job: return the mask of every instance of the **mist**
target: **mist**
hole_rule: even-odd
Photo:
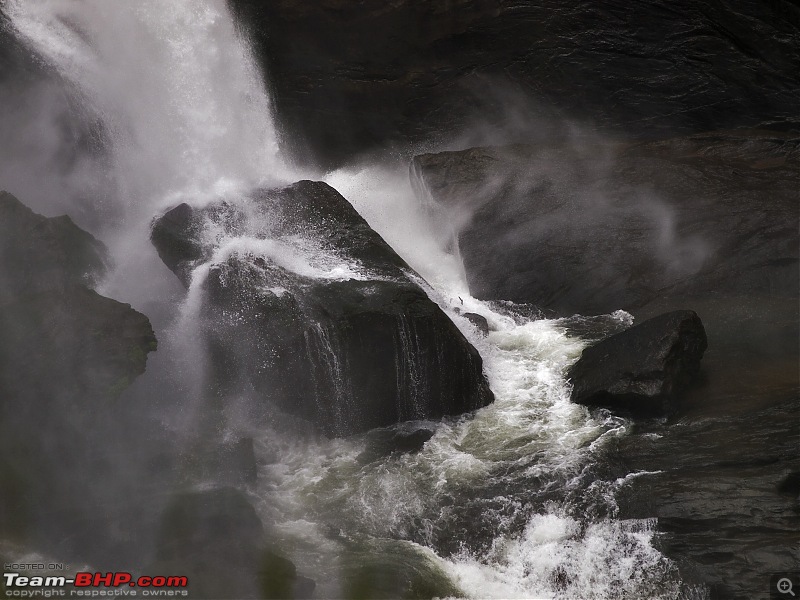
[[[43,556],[92,570],[190,572],[207,596],[302,597],[342,597],[418,595],[422,597],[705,597],[660,545],[656,518],[620,508],[630,486],[661,471],[629,468],[614,453],[643,426],[657,440],[667,419],[641,424],[607,409],[591,410],[572,402],[566,373],[588,345],[629,328],[651,292],[664,295],[707,274],[725,248],[722,237],[692,225],[691,199],[652,176],[674,156],[534,98],[529,89],[501,77],[477,74],[471,81],[482,100],[457,130],[442,130],[425,140],[388,140],[384,148],[354,156],[329,172],[297,152],[300,143],[282,124],[249,39],[224,0],[144,0],[125,4],[98,0],[7,0],[2,9],[9,36],[25,56],[24,77],[1,79],[0,186],[45,218],[67,214],[93,237],[88,243],[66,223],[28,215],[24,232],[3,232],[12,244],[27,235],[37,248],[0,277],[16,286],[20,271],[42,272],[45,289],[21,288],[22,299],[3,317],[16,345],[1,383],[19,396],[1,407],[8,436],[0,458],[1,498],[27,518],[0,517],[2,557]],[[344,430],[306,418],[310,413],[367,422],[369,406],[353,406],[359,359],[370,383],[393,385],[377,417],[396,411],[412,420]],[[64,275],[61,240],[76,235],[103,259],[103,270]],[[264,571],[284,573],[294,587],[263,592]],[[457,409],[425,412],[452,397]],[[30,332],[52,342],[43,354]]]

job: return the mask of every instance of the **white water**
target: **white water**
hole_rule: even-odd
[[[481,518],[496,528],[489,552],[475,553],[466,548],[444,560],[424,552],[420,555],[436,561],[469,598],[676,598],[675,568],[651,545],[655,522],[583,517],[574,506],[575,497],[594,496],[593,507],[614,516],[614,493],[629,480],[584,484],[580,475],[598,458],[607,440],[627,433],[627,422],[610,416],[600,421],[591,417],[586,409],[571,403],[564,371],[579,356],[584,343],[567,335],[561,321],[531,319],[502,313],[469,295],[460,262],[442,249],[438,240],[447,238],[433,231],[424,210],[415,199],[403,165],[397,169],[374,167],[343,170],[326,175],[326,181],[341,191],[377,231],[426,279],[420,283],[480,351],[496,402],[470,417],[440,424],[435,435],[419,453],[363,464],[359,459],[365,442],[354,440],[322,441],[310,448],[303,443],[281,448],[282,463],[262,473],[262,484],[288,524],[287,538],[292,539],[291,529],[302,522],[306,537],[311,529],[318,540],[325,536],[318,526],[332,515],[354,536],[358,532],[381,538],[399,538],[434,547],[437,527],[459,521],[453,513],[470,505],[468,498],[495,484],[502,490],[484,499]],[[492,331],[486,339],[457,310],[486,316]],[[558,489],[555,500],[532,487],[542,479]],[[631,316],[621,311],[610,316],[627,327],[632,323]],[[514,521],[519,514],[527,515],[522,526]],[[455,506],[446,506],[453,496],[461,497]]]
[[[159,290],[143,289],[159,267],[154,251],[142,247],[153,215],[184,200],[196,204],[249,189],[254,185],[289,180],[289,170],[281,159],[268,95],[246,44],[239,37],[224,0],[142,0],[130,1],[88,0],[8,0],[3,7],[17,31],[77,90],[85,113],[101,120],[109,145],[115,189],[111,193],[116,224],[103,236],[118,266],[102,292],[140,305]]]
[[[663,583],[672,566],[652,547],[652,523],[614,520],[614,491],[626,481],[586,483],[582,478],[609,439],[627,433],[624,420],[591,417],[585,409],[569,403],[565,369],[579,356],[583,343],[567,335],[561,322],[514,317],[469,296],[459,258],[441,250],[441,233],[434,230],[412,195],[405,168],[370,166],[328,173],[327,178],[422,276],[429,292],[480,351],[497,402],[471,416],[442,424],[420,453],[362,461],[365,439],[323,440],[297,435],[281,437],[271,431],[258,441],[260,456],[277,455],[279,460],[260,467],[258,492],[262,514],[277,525],[301,570],[332,575],[320,581],[320,595],[338,593],[335,562],[347,539],[402,540],[447,573],[467,596],[476,598],[547,597],[581,598],[675,597],[675,589]],[[106,237],[118,266],[103,290],[130,302],[141,295],[158,263],[146,239],[149,220],[160,210],[183,200],[198,205],[220,196],[235,197],[254,186],[300,178],[280,158],[269,100],[244,40],[240,39],[222,0],[140,0],[125,3],[106,0],[8,0],[6,9],[17,29],[76,87],[106,127],[111,146],[120,222]],[[241,237],[221,240],[213,262],[236,253],[259,253],[302,275],[335,279],[362,278],[358,265],[345,264],[298,239],[297,243]],[[192,284],[178,328],[188,336],[201,302],[198,279]],[[467,526],[463,547],[444,558],[430,549],[446,543],[449,527]],[[485,340],[455,309],[483,314],[493,332]],[[486,526],[493,532],[481,551],[466,537]],[[586,504],[603,514],[582,516],[576,508],[586,496],[597,498]],[[463,518],[471,509],[474,521]]]

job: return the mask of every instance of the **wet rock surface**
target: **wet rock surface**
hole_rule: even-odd
[[[434,418],[466,412],[487,405],[493,397],[483,376],[481,357],[446,316],[414,281],[416,275],[368,225],[339,193],[325,184],[304,181],[280,190],[263,190],[253,193],[250,216],[234,205],[222,203],[197,211],[181,205],[155,221],[151,239],[166,263],[188,284],[188,274],[203,261],[208,261],[207,277],[200,283],[203,295],[202,319],[211,359],[212,378],[221,395],[235,391],[244,382],[286,411],[311,421],[328,435],[343,435],[413,419]],[[317,240],[300,265],[285,253],[297,251],[281,244],[296,243],[299,238]],[[245,237],[251,244],[220,252],[225,243],[240,244]],[[222,232],[222,238],[209,239],[208,230]]]
[[[692,311],[676,311],[647,320],[624,331],[611,336],[585,349],[580,358],[568,371],[567,377],[573,384],[571,400],[580,404],[602,406],[638,413],[655,414],[665,408],[665,403],[687,388],[698,376],[702,357],[707,347],[706,333],[698,316]]]
[[[701,585],[712,598],[750,599],[766,591],[764,572],[792,571],[797,560],[790,541],[800,525],[796,496],[781,491],[780,485],[790,473],[800,470],[797,448],[800,439],[798,357],[798,306],[796,298],[736,296],[695,300],[692,306],[702,318],[710,346],[703,355],[700,380],[683,392],[673,411],[651,418],[638,414],[634,429],[611,445],[602,463],[611,478],[627,478],[616,497],[620,518],[657,518],[654,546],[677,564],[686,586]],[[643,309],[641,318],[669,309],[670,299]]]
[[[462,315],[471,323],[485,336],[489,334],[489,327],[487,319],[481,315],[475,313],[471,313],[467,312]]]
[[[459,244],[472,294],[482,298],[500,298],[529,303],[563,314],[598,314],[620,309],[635,310],[665,298],[674,298],[673,309],[693,298],[767,295],[790,298],[798,295],[798,213],[797,190],[800,185],[800,139],[790,135],[744,131],[713,133],[631,144],[576,139],[575,144],[546,147],[524,146],[489,147],[417,156],[412,163],[411,175],[422,201],[435,206],[460,224]]]
[[[360,462],[367,462],[385,457],[391,454],[412,454],[422,450],[426,442],[432,438],[435,433],[435,424],[430,423],[417,425],[410,423],[394,427],[371,430],[367,435],[367,443],[366,448],[359,458]]]
[[[621,518],[657,518],[659,532],[654,541],[655,547],[678,562],[685,584],[702,584],[713,598],[748,599],[766,593],[768,581],[763,572],[791,572],[796,566],[796,552],[793,548],[800,517],[796,496],[782,493],[775,484],[787,470],[796,470],[800,465],[797,455],[798,425],[796,417],[799,408],[796,385],[777,381],[768,387],[761,384],[754,390],[749,374],[743,377],[740,369],[725,375],[739,383],[738,395],[722,394],[719,388],[702,388],[695,392],[698,410],[665,423],[640,421],[634,434],[620,440],[609,453],[609,461],[622,471],[642,473],[621,490],[618,497]],[[720,532],[736,533],[721,536]]]
[[[800,499],[800,472],[793,472],[784,476],[779,483],[777,487],[779,493]]]
[[[800,49],[796,34],[800,10],[787,0],[765,2],[721,0],[708,3],[650,0],[632,5],[618,0],[601,4],[579,1],[568,6],[554,0],[536,3],[504,0],[459,0],[448,3],[406,0],[374,5],[333,0],[323,2],[230,0],[231,7],[254,42],[286,131],[291,132],[299,153],[313,151],[322,162],[333,163],[361,151],[407,141],[426,141],[471,125],[506,126],[507,132],[527,139],[541,134],[554,119],[587,120],[606,130],[646,136],[744,126],[768,126],[797,129]]]
[[[93,285],[105,274],[108,261],[107,251],[103,244],[78,226],[66,215],[51,219],[35,213],[12,195],[6,192],[0,192],[0,278],[3,284],[0,290],[0,304],[41,292],[63,289],[67,285]]]

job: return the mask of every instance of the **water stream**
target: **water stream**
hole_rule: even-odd
[[[655,520],[620,517],[616,495],[633,482],[656,474],[643,470],[612,476],[604,467],[609,445],[630,434],[631,423],[605,412],[593,413],[571,403],[564,373],[590,338],[630,325],[632,317],[624,312],[593,318],[541,319],[527,307],[478,301],[469,295],[459,257],[446,249],[450,232],[439,232],[411,188],[404,165],[367,163],[321,176],[344,195],[420,276],[428,295],[441,306],[481,354],[496,402],[472,415],[427,425],[437,430],[419,453],[370,456],[367,436],[328,440],[308,432],[261,431],[254,441],[259,465],[257,483],[251,494],[264,521],[272,524],[295,564],[318,580],[317,597],[336,597],[346,592],[348,570],[368,553],[428,564],[465,596],[475,598],[653,598],[702,597],[702,592],[682,585],[676,565],[655,549]],[[216,198],[239,199],[251,187],[277,184],[314,176],[281,158],[269,97],[249,50],[222,0],[140,0],[122,3],[104,0],[8,0],[5,9],[21,36],[47,60],[84,101],[84,110],[101,120],[113,167],[115,220],[98,233],[110,247],[116,266],[100,291],[144,310],[164,292],[163,269],[148,241],[149,220],[160,211],[184,200],[198,207]],[[356,265],[321,260],[313,245],[287,247],[278,241],[233,238],[219,252],[247,251],[281,258],[286,269],[311,277],[363,276]],[[174,364],[190,347],[200,299],[197,283],[207,271],[208,264],[198,269],[187,297],[158,333],[163,343],[148,368]],[[318,351],[320,375],[342,379],[334,341],[321,325],[312,341]],[[204,365],[202,357],[192,357],[193,366],[174,374],[189,379],[179,387],[187,397],[202,393],[192,383]],[[488,320],[491,332],[484,338],[462,313],[477,312]],[[414,353],[413,331],[405,326],[403,344]],[[415,372],[401,374],[413,393]]]

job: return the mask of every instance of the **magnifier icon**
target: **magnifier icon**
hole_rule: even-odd
[[[776,587],[779,593],[784,594],[789,594],[794,597],[797,595],[793,592],[793,584],[791,580],[787,578],[782,578],[777,581]]]

